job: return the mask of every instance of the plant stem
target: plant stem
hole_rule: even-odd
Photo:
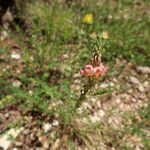
[[[76,104],[76,108],[78,108],[85,99],[86,97],[86,95],[91,88],[93,87],[95,82],[93,82],[95,81],[90,78],[88,78],[88,80],[86,84],[84,84],[83,89],[82,88],[80,96]]]

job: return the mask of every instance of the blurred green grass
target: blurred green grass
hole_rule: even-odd
[[[73,1],[66,3],[55,1],[50,5],[41,1],[37,1],[30,4],[27,8],[26,15],[31,16],[26,19],[29,23],[29,27],[26,32],[28,33],[29,37],[28,42],[32,45],[34,49],[32,54],[30,53],[28,54],[34,56],[35,60],[39,61],[39,64],[43,63],[48,64],[54,58],[70,50],[68,49],[64,49],[63,45],[81,45],[82,49],[77,50],[73,53],[81,55],[83,49],[86,48],[86,51],[83,50],[83,52],[90,56],[90,52],[87,46],[89,42],[87,38],[88,35],[94,32],[96,33],[100,33],[104,31],[108,31],[110,38],[105,52],[103,55],[106,61],[111,61],[120,55],[121,55],[126,59],[136,64],[145,65],[150,65],[149,28],[150,22],[148,12],[149,2],[147,1],[126,0],[126,1],[119,0],[119,1],[96,0],[95,2],[90,0],[86,1]],[[93,14],[94,18],[92,25],[87,25],[82,22],[82,19],[87,12]]]

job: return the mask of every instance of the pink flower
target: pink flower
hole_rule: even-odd
[[[92,65],[86,65],[83,71],[81,68],[80,73],[81,75],[86,76],[92,76],[93,74],[94,69]]]
[[[99,67],[95,67],[94,70],[94,76],[97,77],[104,76],[106,73],[108,69],[108,67],[105,67],[102,63]]]
[[[83,76],[92,77],[96,77],[97,78],[101,76],[104,76],[106,73],[108,69],[108,67],[105,67],[101,62],[100,66],[93,67],[91,64],[90,66],[90,64],[85,66],[85,68],[80,70],[80,74]]]
[[[84,76],[84,70],[81,69],[80,72],[81,75]]]
[[[84,71],[85,76],[92,76],[94,71],[94,69],[92,65],[86,65]]]
[[[101,75],[103,71],[101,67],[95,67],[94,70],[94,76],[97,77],[101,76]]]

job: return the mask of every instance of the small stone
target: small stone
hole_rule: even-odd
[[[119,81],[115,78],[112,79],[114,83],[117,83]]]
[[[53,139],[57,138],[56,137],[56,133],[55,132],[51,132],[50,137]]]
[[[95,103],[97,99],[93,97],[91,99],[92,104],[93,103]]]
[[[17,142],[14,144],[18,147],[21,147],[22,146],[22,142]]]
[[[81,81],[79,79],[75,79],[74,82],[74,84],[81,84]]]
[[[60,123],[56,120],[54,120],[52,124],[54,126],[58,126],[59,124]]]
[[[100,101],[97,101],[96,103],[96,107],[99,108],[103,107],[102,106]]]
[[[120,104],[121,103],[121,99],[117,98],[115,100],[116,104]]]
[[[138,101],[134,98],[132,98],[132,102],[136,103],[134,102]]]
[[[83,117],[82,119],[83,123],[87,123],[88,122],[87,118]]]
[[[144,92],[144,88],[142,84],[140,84],[138,85],[138,89],[140,92]]]
[[[43,126],[43,129],[45,133],[49,132],[50,130],[51,132],[52,126],[50,123],[45,123]]]
[[[34,133],[31,133],[30,136],[30,138],[33,142],[36,138],[35,136]]]
[[[63,61],[64,60],[65,60],[69,58],[69,55],[66,53],[67,54],[63,54],[60,59]]]
[[[6,70],[6,68],[4,68],[3,71],[4,73]]]
[[[48,142],[44,142],[43,145],[44,150],[45,149],[49,149],[49,145]]]
[[[11,59],[12,58],[17,60],[21,58],[20,54],[14,53],[12,53],[11,55]]]
[[[146,103],[144,103],[144,107],[147,107],[149,105]]]
[[[103,117],[105,114],[104,110],[100,109],[97,113],[99,117]]]
[[[78,109],[77,107],[77,112],[78,114],[82,114],[84,112],[83,108],[79,107]]]
[[[139,65],[136,69],[137,72],[144,74],[150,74],[150,67],[148,67],[144,66],[146,67],[140,66]]]
[[[9,36],[8,32],[4,31],[2,31],[0,35],[0,40],[2,41],[6,40]]]
[[[74,74],[73,78],[80,78],[81,74],[80,76],[80,73],[75,73],[77,74]]]
[[[11,149],[14,150],[18,150],[18,148],[14,147],[16,148]]]
[[[108,15],[107,17],[108,19],[112,19],[113,18],[112,15]]]
[[[82,105],[83,108],[86,109],[90,109],[91,111],[92,108],[90,104],[86,102],[85,101]]]
[[[149,85],[149,82],[147,81],[146,80],[143,84],[143,85],[146,89]]]
[[[133,92],[132,88],[131,90],[130,88],[127,92],[127,93],[132,94]]]
[[[30,133],[30,131],[31,130],[27,129],[22,132],[26,135]]]
[[[90,121],[93,123],[99,122],[100,121],[100,117],[95,114],[93,116],[89,116]]]
[[[63,105],[64,104],[62,100],[59,100],[58,103],[58,105]]]
[[[138,146],[137,147],[136,145],[135,150],[143,150]]]
[[[111,82],[110,81],[109,86],[115,86],[114,82]]]
[[[9,118],[10,114],[8,113],[6,113],[5,116],[7,118]]]
[[[140,83],[139,81],[136,77],[132,76],[129,77],[129,82],[133,84],[137,84],[136,85]]]
[[[18,80],[16,80],[12,82],[12,86],[15,87],[20,87],[22,83]]]
[[[107,83],[103,83],[99,86],[102,88],[107,88],[108,86],[108,84]]]
[[[123,103],[122,102],[119,106],[120,110],[124,111],[125,112],[131,110],[131,106]]]

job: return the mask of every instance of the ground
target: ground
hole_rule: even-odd
[[[149,118],[150,114],[150,107],[149,103],[150,97],[150,80],[149,47],[148,16],[149,12],[147,7],[150,4],[146,1],[109,1],[97,1],[93,4],[91,0],[87,2],[59,2],[49,3],[42,1],[28,4],[27,10],[31,9],[30,16],[26,21],[27,30],[16,25],[15,29],[8,29],[2,28],[0,46],[1,50],[0,57],[0,68],[1,72],[0,89],[0,149],[21,150],[46,150],[53,149],[70,150],[74,149],[85,150],[150,150],[150,122]],[[97,44],[95,37],[102,33],[107,33],[102,50],[102,60],[109,68],[107,75],[103,78],[100,78],[87,94],[85,99],[77,109],[75,104],[79,99],[81,90],[85,82],[86,78],[81,76],[80,69],[87,64],[92,56],[93,46]],[[86,14],[94,17],[91,19],[85,19]],[[27,15],[27,12],[22,15]]]

